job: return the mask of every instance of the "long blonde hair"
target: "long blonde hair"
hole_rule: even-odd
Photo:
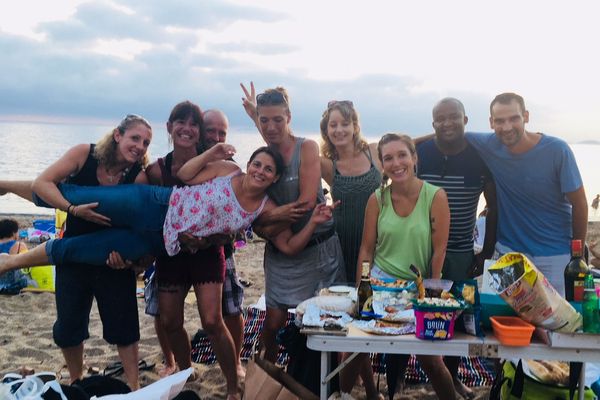
[[[338,159],[339,156],[335,147],[327,135],[327,131],[330,115],[333,110],[338,110],[346,121],[351,121],[354,127],[353,142],[355,150],[364,151],[368,150],[368,142],[362,137],[358,113],[350,101],[333,101],[328,104],[327,108],[323,113],[320,123],[321,140],[321,152],[327,159]]]
[[[151,127],[147,120],[140,116],[131,114],[125,117],[116,128],[109,132],[96,143],[93,156],[101,164],[107,167],[113,166],[117,164],[117,143],[114,138],[116,134],[124,136],[127,130],[140,123],[150,129]],[[144,169],[149,163],[149,156],[147,151],[139,163]]]

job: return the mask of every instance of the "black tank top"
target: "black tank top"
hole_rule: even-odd
[[[66,181],[66,183],[82,186],[100,186],[97,176],[98,160],[93,156],[95,144],[91,144],[88,156],[83,166],[79,172],[69,177]],[[94,232],[106,227],[102,226],[68,214],[66,222],[66,229],[64,233],[64,237],[69,237]],[[142,169],[139,163],[135,163],[119,184],[129,184],[134,183],[135,179]]]

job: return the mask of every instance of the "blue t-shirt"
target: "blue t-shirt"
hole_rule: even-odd
[[[491,179],[489,170],[475,149],[469,145],[462,151],[455,155],[444,155],[437,146],[434,140],[430,139],[417,145],[418,163],[417,172],[419,178],[444,189],[447,194],[451,217],[447,252],[464,252],[473,251],[473,235],[478,203],[485,184]]]
[[[572,235],[572,207],[565,194],[579,189],[583,184],[574,156],[567,143],[560,139],[543,134],[539,142],[530,150],[522,154],[511,154],[494,133],[481,134],[467,133],[466,138],[477,150],[492,173],[496,185],[498,204],[498,216],[497,239],[499,243],[513,250],[525,253],[531,256],[549,256],[569,254]]]

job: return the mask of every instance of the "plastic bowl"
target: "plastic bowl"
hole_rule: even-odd
[[[490,316],[517,316],[516,312],[498,295],[492,294],[480,293],[480,300],[482,308],[481,315],[481,320],[484,328],[491,329],[491,325]]]
[[[533,332],[536,328],[534,326],[518,317],[506,316],[491,316],[490,318],[493,330],[496,337],[502,344],[509,346],[529,346]]]

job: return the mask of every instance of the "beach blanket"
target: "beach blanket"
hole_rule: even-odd
[[[264,321],[267,312],[253,307],[249,307],[244,310],[244,339],[241,354],[241,359],[246,362],[251,358],[253,350],[259,341]],[[216,357],[213,352],[208,337],[201,332],[192,338],[192,346],[191,355],[192,361],[199,363],[212,364],[216,362]],[[279,346],[277,365],[286,366],[289,358],[283,346]],[[295,315],[288,312],[286,326],[294,322]]]
[[[461,357],[458,373],[459,379],[466,385],[470,387],[481,386],[490,386],[494,379],[495,373],[492,365],[480,357]],[[260,338],[266,312],[255,308],[250,307],[245,309],[244,314],[245,323],[244,332],[244,341],[241,356],[242,360],[247,361],[251,356],[252,350]],[[217,361],[206,335],[201,334],[195,336],[192,342],[192,360],[197,363],[213,364]],[[415,357],[411,356],[405,377],[408,384],[427,383],[427,377],[419,366]],[[385,363],[381,354],[371,354],[374,372],[385,374]],[[280,345],[277,363],[282,366],[287,366],[288,356],[284,348]],[[294,314],[288,313],[287,325],[293,323]]]

